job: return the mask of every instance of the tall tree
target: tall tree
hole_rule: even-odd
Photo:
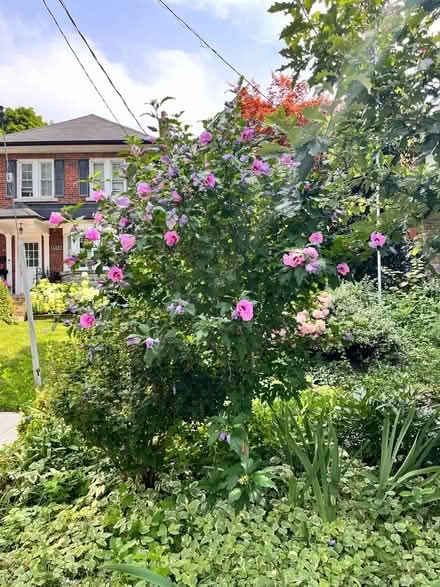
[[[6,108],[5,112],[4,123],[6,134],[21,131],[32,128],[36,128],[44,126],[47,124],[40,115],[38,115],[32,107],[18,107],[16,108]]]

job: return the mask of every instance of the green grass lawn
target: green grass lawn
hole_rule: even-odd
[[[32,370],[32,366],[28,322],[20,322],[14,325],[6,325],[0,321],[0,411],[13,411],[21,409],[34,399],[35,395]],[[52,327],[52,322],[47,320],[35,321],[41,368],[43,380],[46,367],[50,360],[51,348],[67,339],[66,328],[59,323],[54,331]]]

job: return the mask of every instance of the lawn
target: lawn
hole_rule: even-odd
[[[34,391],[28,322],[21,322],[14,325],[7,325],[0,322],[0,411],[14,411],[21,408],[34,398]],[[52,321],[36,321],[36,329],[42,375],[44,380],[45,368],[50,359],[52,347],[66,339],[66,331],[63,325],[58,325],[54,331]]]

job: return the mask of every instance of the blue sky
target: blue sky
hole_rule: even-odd
[[[228,85],[237,77],[155,0],[94,0],[65,0],[83,32],[91,42],[117,85],[137,115],[144,111],[143,104],[150,99],[170,94],[176,97],[176,110],[186,109],[187,120],[191,123],[215,113],[223,103]],[[22,0],[9,6],[7,12],[0,9],[0,103],[11,106],[32,105],[48,120],[58,121],[93,112],[106,117],[111,117],[69,52],[40,0]],[[281,58],[278,53],[282,45],[278,39],[285,17],[266,13],[272,0],[167,0],[169,6],[191,25],[240,71],[266,86],[272,72],[280,66]],[[124,124],[134,124],[74,31],[58,0],[46,0],[102,92]]]

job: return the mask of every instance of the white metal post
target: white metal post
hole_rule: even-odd
[[[376,247],[377,255],[377,266],[378,288],[378,297],[379,303],[382,303],[382,280],[381,257],[381,252],[380,247]],[[377,223],[379,228],[380,208],[379,190],[377,190],[376,195],[377,219]]]

